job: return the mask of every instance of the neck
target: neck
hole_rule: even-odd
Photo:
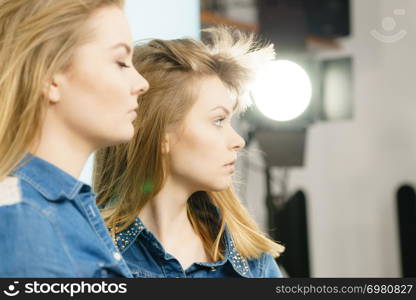
[[[179,231],[182,237],[188,236],[195,235],[190,222],[187,216],[187,200],[192,195],[193,191],[176,182],[170,177],[168,177],[161,191],[150,201],[142,209],[139,214],[140,218],[146,226],[158,239],[164,245],[178,240],[177,239]]]
[[[43,124],[40,136],[35,146],[29,150],[32,154],[56,166],[67,173],[76,178],[79,178],[88,157],[94,150],[91,146],[86,144],[80,137],[76,136],[68,130],[67,130],[55,122],[48,122],[48,118]]]

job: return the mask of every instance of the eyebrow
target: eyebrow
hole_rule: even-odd
[[[218,109],[222,109],[227,115],[230,115],[230,111],[226,108],[223,106],[217,106],[212,109],[210,110],[213,111]]]
[[[132,51],[131,47],[125,43],[121,42],[122,43],[119,43],[115,45],[112,47],[110,48],[113,49],[120,47],[124,48],[126,50],[127,54],[130,54]]]

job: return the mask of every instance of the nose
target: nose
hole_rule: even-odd
[[[137,96],[145,93],[149,88],[149,84],[147,80],[138,72],[136,70],[134,85],[133,84],[132,94]]]
[[[238,151],[245,147],[245,141],[233,128],[233,137],[232,148],[233,150]]]

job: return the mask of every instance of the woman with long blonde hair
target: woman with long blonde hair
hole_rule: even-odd
[[[132,39],[126,16],[123,12],[124,0],[0,0],[0,7],[0,277],[98,277],[131,276],[129,269],[114,245],[96,205],[91,187],[77,180],[89,155],[101,147],[127,142],[133,137],[134,129],[132,122],[136,115],[137,96],[146,91],[149,83],[131,66],[132,54]]]
[[[115,242],[135,277],[280,277],[281,273],[273,257],[278,257],[284,248],[261,232],[239,200],[232,186],[232,176],[238,152],[244,145],[244,141],[231,126],[231,117],[245,108],[244,100],[249,82],[253,77],[257,68],[274,58],[273,46],[259,44],[253,36],[237,31],[222,27],[206,30],[206,43],[188,38],[169,41],[155,40],[135,47],[133,62],[138,71],[146,77],[150,85],[149,91],[138,99],[140,110],[135,123],[136,134],[130,143],[101,149],[97,152],[93,180],[97,201]]]

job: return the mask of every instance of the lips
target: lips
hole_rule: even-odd
[[[224,165],[225,166],[234,166],[236,161],[235,158],[234,160]]]
[[[128,111],[130,112],[128,113],[135,112],[137,113],[138,106],[136,106]]]
[[[130,111],[129,114],[133,120],[137,118],[137,114],[136,111],[132,110],[134,111]]]
[[[138,109],[137,105],[135,108],[130,110],[128,113],[128,115],[130,115],[132,120],[136,119],[137,117],[137,107]]]
[[[223,166],[228,170],[228,172],[233,173],[235,170],[235,165],[236,159],[233,160]]]
[[[231,162],[227,164],[224,165],[224,167],[227,171],[228,172],[233,173],[235,170],[235,161]]]

